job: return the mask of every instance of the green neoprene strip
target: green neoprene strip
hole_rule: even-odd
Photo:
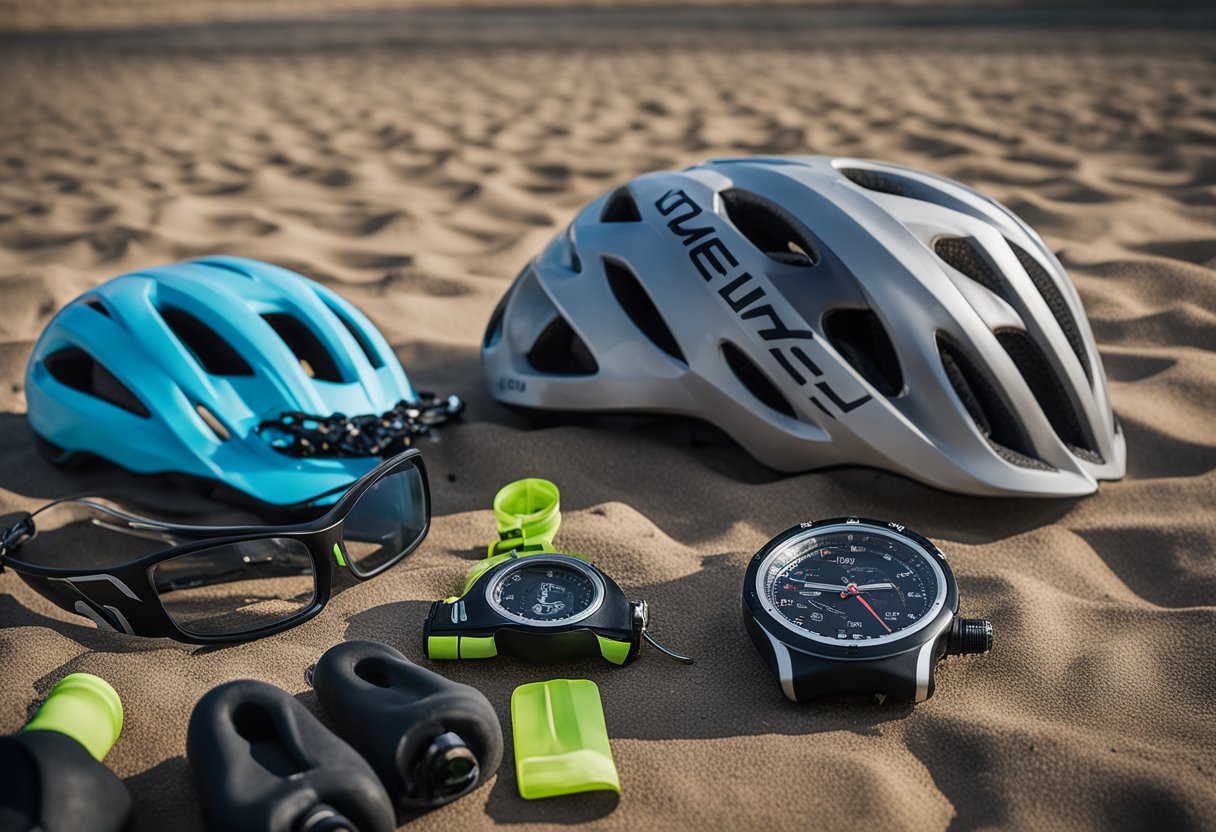
[[[592,681],[559,679],[520,686],[513,693],[511,702],[517,781],[521,798],[534,799],[597,790],[610,790],[620,793],[619,777],[613,759],[598,687]]]
[[[88,673],[75,673],[67,676],[58,683],[23,731],[45,730],[59,732],[75,739],[98,761],[102,761],[120,735],[123,723],[123,709],[118,693],[104,680]]]

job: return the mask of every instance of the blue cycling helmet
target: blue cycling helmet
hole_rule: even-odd
[[[364,314],[330,290],[289,270],[249,259],[217,256],[136,271],[113,279],[79,296],[54,317],[35,345],[25,378],[30,425],[60,463],[88,453],[138,473],[176,473],[217,481],[265,503],[281,506],[307,503],[348,485],[379,462],[375,456],[295,457],[278,450],[259,426],[288,412],[311,414],[380,414],[419,399],[389,344]]]

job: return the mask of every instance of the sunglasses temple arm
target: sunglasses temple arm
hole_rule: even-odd
[[[224,529],[186,526],[144,517],[90,499],[68,498],[48,503],[27,516],[20,522],[28,524],[29,529],[24,538],[32,537],[34,533],[34,518],[46,511],[63,506],[87,510],[94,516],[87,518],[90,523],[108,530],[140,537],[171,542],[197,540],[222,534]]]

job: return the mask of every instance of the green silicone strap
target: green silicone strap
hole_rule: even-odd
[[[471,568],[466,577],[465,583],[461,593],[461,597],[466,594],[476,581],[485,573],[500,563],[510,559],[515,555],[511,552],[492,556],[479,562]]]
[[[23,730],[28,731],[45,730],[59,732],[75,739],[98,761],[102,761],[120,735],[123,723],[123,709],[118,693],[104,680],[88,673],[73,673],[57,683],[46,700]]]
[[[491,658],[497,655],[496,643],[493,636],[480,637],[468,636],[428,636],[426,648],[428,657],[433,660],[450,660]]]
[[[486,637],[460,637],[459,653],[461,659],[470,659],[491,658],[497,655],[496,645],[494,636]]]
[[[608,661],[617,665],[623,665],[627,659],[632,648],[631,642],[627,641],[619,641],[596,634],[596,636],[602,656]]]
[[[492,503],[500,539],[489,546],[488,557],[514,550],[524,555],[540,551],[553,552],[553,540],[561,524],[560,493],[556,485],[550,481],[538,478],[526,478],[510,483],[499,490]]]

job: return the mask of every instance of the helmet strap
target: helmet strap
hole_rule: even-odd
[[[439,397],[431,393],[419,392],[417,402],[401,401],[386,413],[352,416],[336,413],[329,416],[319,416],[296,412],[284,412],[277,419],[262,421],[255,431],[278,452],[295,458],[386,457],[399,453],[412,445],[415,438],[429,432],[432,427],[446,423],[458,417],[465,407],[458,396]]]

